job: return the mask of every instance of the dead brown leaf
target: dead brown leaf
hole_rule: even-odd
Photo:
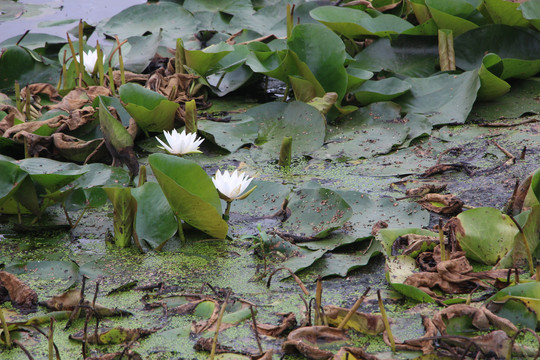
[[[382,316],[377,314],[363,313],[356,311],[351,317],[343,329],[354,329],[362,334],[375,335],[382,333],[385,328]],[[330,305],[324,306],[324,312],[327,318],[329,325],[335,326],[337,327],[345,317],[349,311],[349,309]]]
[[[282,348],[286,354],[298,352],[310,359],[321,360],[330,359],[335,355],[332,352],[320,349],[313,344],[323,343],[347,340],[347,337],[344,331],[335,328],[324,326],[310,326],[308,327],[302,327],[291,332],[288,336],[287,340],[282,344]]]
[[[257,330],[260,334],[273,337],[279,337],[285,332],[289,330],[294,328],[297,324],[295,314],[291,312],[292,313],[281,314],[282,318],[281,324],[277,325],[267,324],[257,324]]]
[[[463,202],[456,197],[450,194],[445,195],[430,193],[427,194],[421,199],[417,201],[421,206],[427,210],[440,214],[445,214],[450,215],[455,214],[461,212],[463,206]]]
[[[429,193],[439,193],[445,190],[446,190],[447,184],[425,184],[419,187],[409,189],[406,191],[406,195],[411,197],[416,196],[423,196]]]
[[[29,313],[37,311],[38,297],[35,291],[33,290],[16,276],[5,271],[0,271],[0,287],[6,290],[14,307],[20,310],[24,313]]]

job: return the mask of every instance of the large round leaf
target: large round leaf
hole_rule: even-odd
[[[393,101],[402,106],[402,111],[426,116],[433,125],[438,125],[450,123],[460,124],[464,123],[473,106],[480,85],[480,81],[478,75],[478,71],[469,71],[459,75],[447,74],[443,74],[432,76],[428,78],[408,78],[404,80],[408,82],[412,85],[411,91]]]
[[[383,70],[407,76],[416,77],[425,77],[435,73],[439,64],[437,39],[434,37],[401,35],[391,41],[388,39],[378,39],[371,45],[355,56],[356,62],[349,65],[374,72],[378,72]]]
[[[20,83],[21,88],[31,83],[37,83],[41,82],[55,84],[58,80],[58,75],[60,68],[58,64],[44,58],[37,54],[31,50],[18,46],[8,46],[1,52],[0,61],[0,91],[7,89],[13,89],[16,80]]]
[[[478,27],[479,24],[483,24],[487,21],[477,9],[481,2],[480,0],[454,0],[450,1],[442,0],[426,0],[425,3],[428,8],[431,15],[439,29],[451,29],[456,36],[467,31]]]
[[[515,237],[519,231],[517,227],[510,217],[493,208],[484,207],[469,210],[460,214],[456,218],[456,237],[461,247],[466,253],[467,257],[476,261],[489,265],[495,265],[512,249]]]
[[[222,218],[221,202],[212,181],[203,169],[195,162],[171,155],[161,154],[151,154],[148,160],[155,176],[176,217],[211,236],[218,238],[224,238],[228,230],[227,224]]]
[[[111,36],[117,35],[121,40],[136,35],[141,36],[149,32],[153,34],[157,34],[162,30],[164,46],[175,47],[175,39],[179,37],[190,36],[196,31],[196,21],[192,14],[176,3],[168,2],[150,2],[145,4],[137,5],[128,8],[110,18],[104,25],[98,26],[97,32]]]
[[[293,137],[292,152],[293,156],[308,154],[322,146],[324,141],[325,133],[325,120],[321,113],[313,107],[301,102],[283,103],[285,102],[275,102],[258,106],[247,111],[245,116],[249,116],[260,121],[259,133],[256,143],[261,149],[252,149],[252,153],[260,159],[278,159],[281,144],[284,137]]]
[[[333,230],[340,228],[352,216],[352,209],[343,198],[333,191],[328,189],[320,188],[308,188],[299,190],[292,196],[288,207],[291,211],[291,215],[283,225],[283,229],[288,232],[298,235],[305,236],[311,236],[319,238],[323,238]]]

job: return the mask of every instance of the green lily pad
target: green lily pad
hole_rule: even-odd
[[[27,262],[19,263],[6,266],[5,271],[18,275],[23,274],[43,280],[47,280],[52,284],[59,286],[63,289],[69,288],[79,280],[79,268],[76,263],[69,261],[29,261]]]
[[[392,34],[398,34],[409,29],[414,28],[412,24],[394,15],[377,13],[373,17],[366,12],[351,8],[331,6],[321,6],[309,12],[313,18],[324,24],[334,31],[349,38],[357,38],[361,36],[375,35],[381,37],[386,37]]]
[[[398,74],[411,77],[424,77],[429,76],[435,73],[439,64],[437,39],[433,37],[425,37],[405,35],[401,35],[391,40],[389,39],[380,39],[376,40],[368,47],[355,56],[355,61],[349,65],[373,72],[388,71]]]
[[[313,75],[324,89],[324,92],[336,92],[338,95],[338,102],[344,97],[347,87],[347,80],[348,76],[344,66],[345,58],[345,46],[339,37],[329,29],[321,25],[313,24],[295,25],[291,36],[287,42],[289,49],[295,53],[301,61],[305,63]],[[308,80],[305,74],[299,73]],[[324,94],[317,94],[318,97]]]
[[[367,81],[354,91],[354,95],[357,100],[363,106],[376,102],[387,101],[391,100],[405,93],[411,89],[411,85],[404,81],[394,77],[388,78],[376,81]]]
[[[426,0],[425,3],[432,17],[439,29],[447,29],[452,30],[454,36],[458,36],[463,33],[476,28],[480,25],[486,23],[486,19],[482,15],[477,9],[482,2],[479,0],[457,0],[449,2],[442,0]]]
[[[514,26],[526,27],[529,25],[529,21],[527,21],[524,14],[519,9],[521,4],[517,2],[513,2],[502,0],[484,0],[483,5],[487,13],[487,17],[489,17],[493,23]],[[531,2],[527,2],[528,5]],[[523,10],[523,7],[520,8]]]
[[[405,81],[409,82],[412,86],[410,91],[402,96],[394,100],[397,103],[402,106],[402,111],[426,116],[433,125],[439,125],[451,123],[458,124],[464,123],[475,101],[477,92],[480,87],[480,81],[478,75],[478,71],[468,71],[459,75],[447,74],[441,74],[432,76],[428,78],[406,78]]]
[[[325,135],[325,120],[321,113],[313,107],[301,102],[293,102],[289,103],[279,102],[274,102],[261,105],[247,111],[245,115],[253,118],[260,122],[260,126],[256,144],[261,148],[251,149],[253,156],[260,160],[276,159],[278,158],[282,140],[285,137],[293,137],[292,150],[293,157],[308,154],[322,146]]]
[[[29,49],[18,46],[9,46],[4,49],[0,58],[0,73],[2,73],[0,80],[0,91],[9,90],[14,88],[14,81],[18,81],[21,88],[31,83],[45,83],[56,84],[58,80],[58,75],[61,67],[56,63],[42,57],[33,51]]]
[[[504,262],[500,262],[512,248],[514,244],[514,240],[519,231],[517,227],[510,217],[493,208],[484,207],[469,210],[460,214],[456,218],[457,222],[456,233],[456,237],[461,247],[465,252],[467,257],[473,260],[489,265],[499,264],[502,268],[512,266],[512,259],[507,257]]]
[[[152,154],[147,158],[156,178],[176,217],[211,236],[222,239],[226,236],[228,229],[227,223],[221,217],[222,212],[221,203],[217,192],[211,180],[203,169],[195,162],[171,155],[161,154]]]
[[[520,4],[518,8],[521,12],[524,18],[530,21],[531,24],[538,30],[540,30],[540,2],[536,0],[530,0]]]
[[[326,250],[318,250],[314,251],[303,248],[298,248],[294,252],[293,256],[281,264],[281,267],[289,268],[295,273],[305,269],[311,266],[327,252]]]
[[[18,45],[29,49],[34,50],[38,48],[46,47],[51,44],[64,44],[68,41],[66,39],[58,36],[42,33],[33,33],[29,33],[19,42],[21,35],[19,35],[12,37],[0,42],[0,48],[11,46],[15,46],[19,41]]]
[[[137,73],[142,73],[145,68],[150,64],[157,50],[162,38],[161,33],[160,32],[145,36],[132,36],[127,39],[127,43],[122,46],[122,55],[125,69]]]
[[[158,246],[163,242],[170,239],[176,232],[178,228],[178,223],[170,206],[163,192],[158,184],[154,182],[146,182],[143,186],[130,190],[137,203],[137,210],[135,219],[136,225],[135,229],[140,240],[144,239],[154,248]]]
[[[146,132],[160,132],[164,130],[171,130],[174,126],[174,117],[179,104],[168,100],[165,96],[133,83],[129,83],[119,87],[120,98],[126,104],[125,108],[135,120],[138,126]]]
[[[125,39],[131,36],[141,36],[147,33],[158,34],[162,29],[163,45],[174,48],[178,37],[187,38],[196,32],[197,22],[191,13],[176,3],[167,1],[141,4],[132,6],[111,17],[108,21],[103,24],[98,25],[97,30],[98,34],[105,34],[111,36],[117,35],[121,39]]]
[[[406,123],[402,122],[400,114],[400,108],[395,103],[387,102],[373,103],[367,107],[361,108],[343,118],[340,123],[333,127],[328,127],[331,129],[330,136],[326,141],[326,145],[312,154],[315,158],[332,159],[355,160],[361,158],[367,158],[381,154],[385,154],[404,142],[409,132],[409,128]]]
[[[254,144],[258,134],[259,122],[250,117],[245,117],[239,121],[235,119],[228,123],[203,120],[198,121],[198,131],[207,139],[230,152],[234,152],[244,145]]]
[[[465,70],[471,70],[480,68],[485,55],[491,53],[497,54],[502,60],[504,69],[500,77],[501,79],[516,78],[524,79],[533,76],[540,71],[540,37],[535,33],[527,29],[502,25],[492,24],[494,25],[487,25],[464,34],[455,38],[454,43],[456,62],[456,66]]]
[[[288,207],[292,213],[290,217],[283,223],[283,230],[289,233],[302,236],[311,236],[319,238],[323,238],[329,234],[333,230],[341,228],[344,224],[352,215],[352,209],[343,198],[333,191],[328,189],[320,188],[309,188],[299,190],[292,195]]]
[[[540,92],[540,78],[530,78],[530,79],[512,82],[512,87],[509,92],[493,101],[487,102],[476,102],[473,107],[469,115],[469,119],[481,119],[485,121],[496,120],[502,118],[517,118],[525,114],[538,114],[540,110],[538,107],[538,102],[537,97]]]
[[[186,65],[197,72],[200,76],[206,76],[215,71],[214,69],[220,60],[233,51],[233,47],[223,42],[216,45],[209,46],[203,50],[186,50],[185,55]]]
[[[371,258],[381,253],[381,244],[375,241],[369,244],[369,248],[353,252],[341,253],[327,253],[313,265],[313,270],[322,277],[339,276],[344,277],[352,271],[368,264]]]
[[[501,70],[504,66],[502,59],[497,54],[487,54],[484,58],[479,73],[481,85],[477,95],[478,100],[492,100],[506,94],[511,89],[511,85],[497,76],[501,74],[495,74],[489,69],[496,69],[500,66]]]

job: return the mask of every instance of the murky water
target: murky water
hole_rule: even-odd
[[[145,0],[93,0],[89,1],[85,0],[26,0],[22,1],[0,0],[0,42],[6,39],[22,34],[28,29],[33,33],[45,33],[65,37],[65,33],[77,26],[79,19],[82,19],[92,25],[96,25],[100,21],[108,18],[133,5],[145,3]]]

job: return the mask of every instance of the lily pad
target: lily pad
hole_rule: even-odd
[[[115,37],[116,34],[120,39],[125,39],[131,36],[142,36],[147,33],[158,34],[162,29],[163,45],[174,48],[178,37],[187,38],[196,32],[197,22],[191,13],[176,3],[167,1],[165,2],[158,2],[141,4],[132,6],[111,17],[107,22],[97,27],[97,33]]]
[[[135,120],[140,127],[146,132],[160,132],[164,130],[171,130],[174,126],[174,117],[179,104],[168,100],[165,96],[133,83],[129,83],[119,87],[120,98],[126,104],[125,108]]]
[[[388,78],[376,81],[367,81],[354,91],[354,95],[357,100],[363,106],[376,102],[387,101],[391,100],[405,93],[411,89],[411,85],[404,81],[394,77]]]
[[[178,228],[178,223],[170,206],[163,192],[157,183],[153,182],[146,182],[143,186],[130,190],[137,203],[137,209],[135,221],[136,225],[135,229],[139,238],[147,241],[154,248],[158,246],[163,242],[170,239],[176,232]]]
[[[315,9],[310,12],[311,16],[339,34],[341,34],[349,38],[357,38],[361,36],[373,36],[386,37],[392,34],[398,34],[414,27],[412,24],[395,15],[375,13],[373,17],[366,12],[351,8],[331,6],[322,6]]]
[[[401,119],[399,106],[394,103],[388,102],[373,103],[367,107],[361,108],[345,117],[334,127],[329,127],[331,136],[327,139],[327,145],[312,154],[315,158],[332,159],[339,158],[343,160],[355,160],[361,158],[367,158],[381,154],[385,154],[391,151],[395,147],[403,143],[407,137],[409,129],[406,123]]]
[[[376,40],[368,47],[355,56],[355,61],[349,65],[358,68],[374,72],[387,71],[406,76],[413,77],[424,77],[429,76],[435,73],[439,64],[437,39],[433,37],[423,36],[401,35],[391,40],[385,38]]]
[[[290,217],[283,223],[283,230],[296,235],[305,236],[310,236],[318,238],[324,238],[333,230],[340,228],[352,216],[352,210],[348,204],[338,194],[331,190],[322,188],[309,188],[299,190],[292,196],[288,206],[292,213]]]
[[[4,270],[14,274],[25,274],[42,280],[46,280],[53,285],[60,285],[63,289],[67,289],[79,280],[79,268],[76,263],[69,261],[30,261],[26,262],[8,265]]]
[[[477,71],[468,71],[459,75],[447,74],[442,74],[436,75],[426,78],[406,78],[405,81],[409,82],[412,86],[410,92],[394,100],[394,101],[402,106],[402,111],[426,116],[433,125],[439,125],[451,123],[456,124],[460,124],[464,123],[473,105],[476,98],[477,92],[480,87],[480,82]]]
[[[512,248],[514,244],[514,239],[519,232],[517,227],[510,217],[493,208],[484,207],[469,210],[460,214],[456,218],[456,237],[461,247],[466,253],[467,257],[473,260],[489,265],[493,265],[497,264],[503,268],[512,266],[512,258],[506,258],[505,262],[500,262]]]
[[[283,137],[293,137],[292,150],[293,157],[308,154],[322,146],[325,135],[325,120],[321,113],[311,106],[301,102],[293,102],[289,103],[275,102],[258,106],[247,111],[246,115],[258,120],[261,123],[256,143],[261,149],[251,149],[252,155],[260,160],[277,159]]]
[[[493,53],[498,55],[502,60],[504,66],[504,70],[500,76],[501,79],[516,78],[524,79],[533,76],[540,71],[540,37],[535,33],[527,29],[502,25],[492,24],[494,25],[487,25],[464,34],[455,38],[454,43],[456,62],[456,66],[465,70],[471,70],[480,68],[483,59],[486,54]]]

